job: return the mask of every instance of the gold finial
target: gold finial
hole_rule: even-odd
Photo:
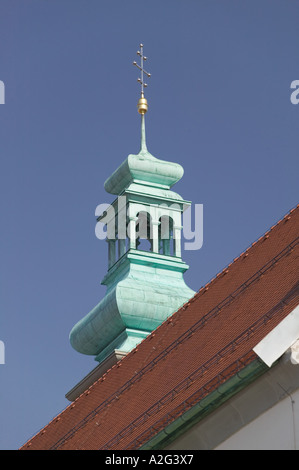
[[[146,113],[148,109],[148,105],[147,101],[144,96],[144,88],[148,86],[147,85],[144,81],[144,73],[148,77],[152,76],[151,75],[151,74],[145,71],[143,67],[143,62],[148,59],[143,54],[143,44],[140,44],[140,49],[141,50],[137,51],[137,55],[140,56],[141,60],[141,64],[139,66],[134,60],[133,65],[135,65],[141,72],[141,77],[140,79],[139,77],[137,81],[141,84],[141,97],[138,102],[137,107],[138,111],[142,116]]]
[[[148,103],[146,99],[145,100],[144,95],[142,95],[142,96],[138,101],[137,107],[138,111],[141,115],[143,115],[147,112],[148,108]]]

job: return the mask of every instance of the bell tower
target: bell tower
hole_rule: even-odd
[[[107,225],[108,270],[102,282],[107,288],[105,296],[94,309],[75,325],[70,334],[71,345],[81,353],[91,355],[101,364],[118,352],[123,355],[129,352],[152,331],[195,294],[184,282],[183,273],[189,268],[182,259],[181,246],[182,212],[191,204],[179,195],[171,190],[172,186],[183,177],[183,169],[181,165],[156,158],[147,150],[145,130],[145,115],[148,110],[148,103],[144,95],[144,75],[151,76],[144,69],[143,44],[137,53],[141,60],[141,64],[134,63],[141,72],[141,76],[138,80],[141,85],[141,96],[138,102],[137,108],[141,118],[141,143],[140,150],[136,155],[131,153],[106,181],[104,185],[106,192],[117,196],[106,211],[98,218],[98,222]]]

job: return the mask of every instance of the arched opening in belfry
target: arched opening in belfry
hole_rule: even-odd
[[[165,255],[173,256],[175,250],[174,246],[173,231],[173,219],[167,215],[164,215],[160,217],[159,222],[159,253]]]
[[[153,251],[153,241],[152,220],[151,216],[148,212],[144,211],[140,211],[137,215],[136,228],[136,249],[143,251]]]

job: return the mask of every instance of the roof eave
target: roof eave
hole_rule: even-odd
[[[135,449],[142,450],[161,450],[168,446],[190,428],[218,408],[225,402],[246,387],[269,369],[269,368],[260,358],[256,357],[248,364],[215,389],[201,400],[196,403],[185,412],[180,415],[139,447],[136,443]]]

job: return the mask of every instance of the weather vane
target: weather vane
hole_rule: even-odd
[[[143,55],[143,44],[140,44],[140,50],[137,51],[137,55],[140,56],[141,62],[139,66],[136,61],[133,62],[133,66],[134,65],[140,70],[141,74],[141,78],[140,79],[139,77],[137,81],[141,84],[141,97],[138,102],[137,109],[138,107],[138,112],[143,115],[147,112],[148,108],[147,100],[144,97],[144,90],[147,86],[147,85],[144,81],[144,75],[145,75],[150,78],[151,74],[147,72],[144,68],[144,63],[147,59],[148,58]]]

